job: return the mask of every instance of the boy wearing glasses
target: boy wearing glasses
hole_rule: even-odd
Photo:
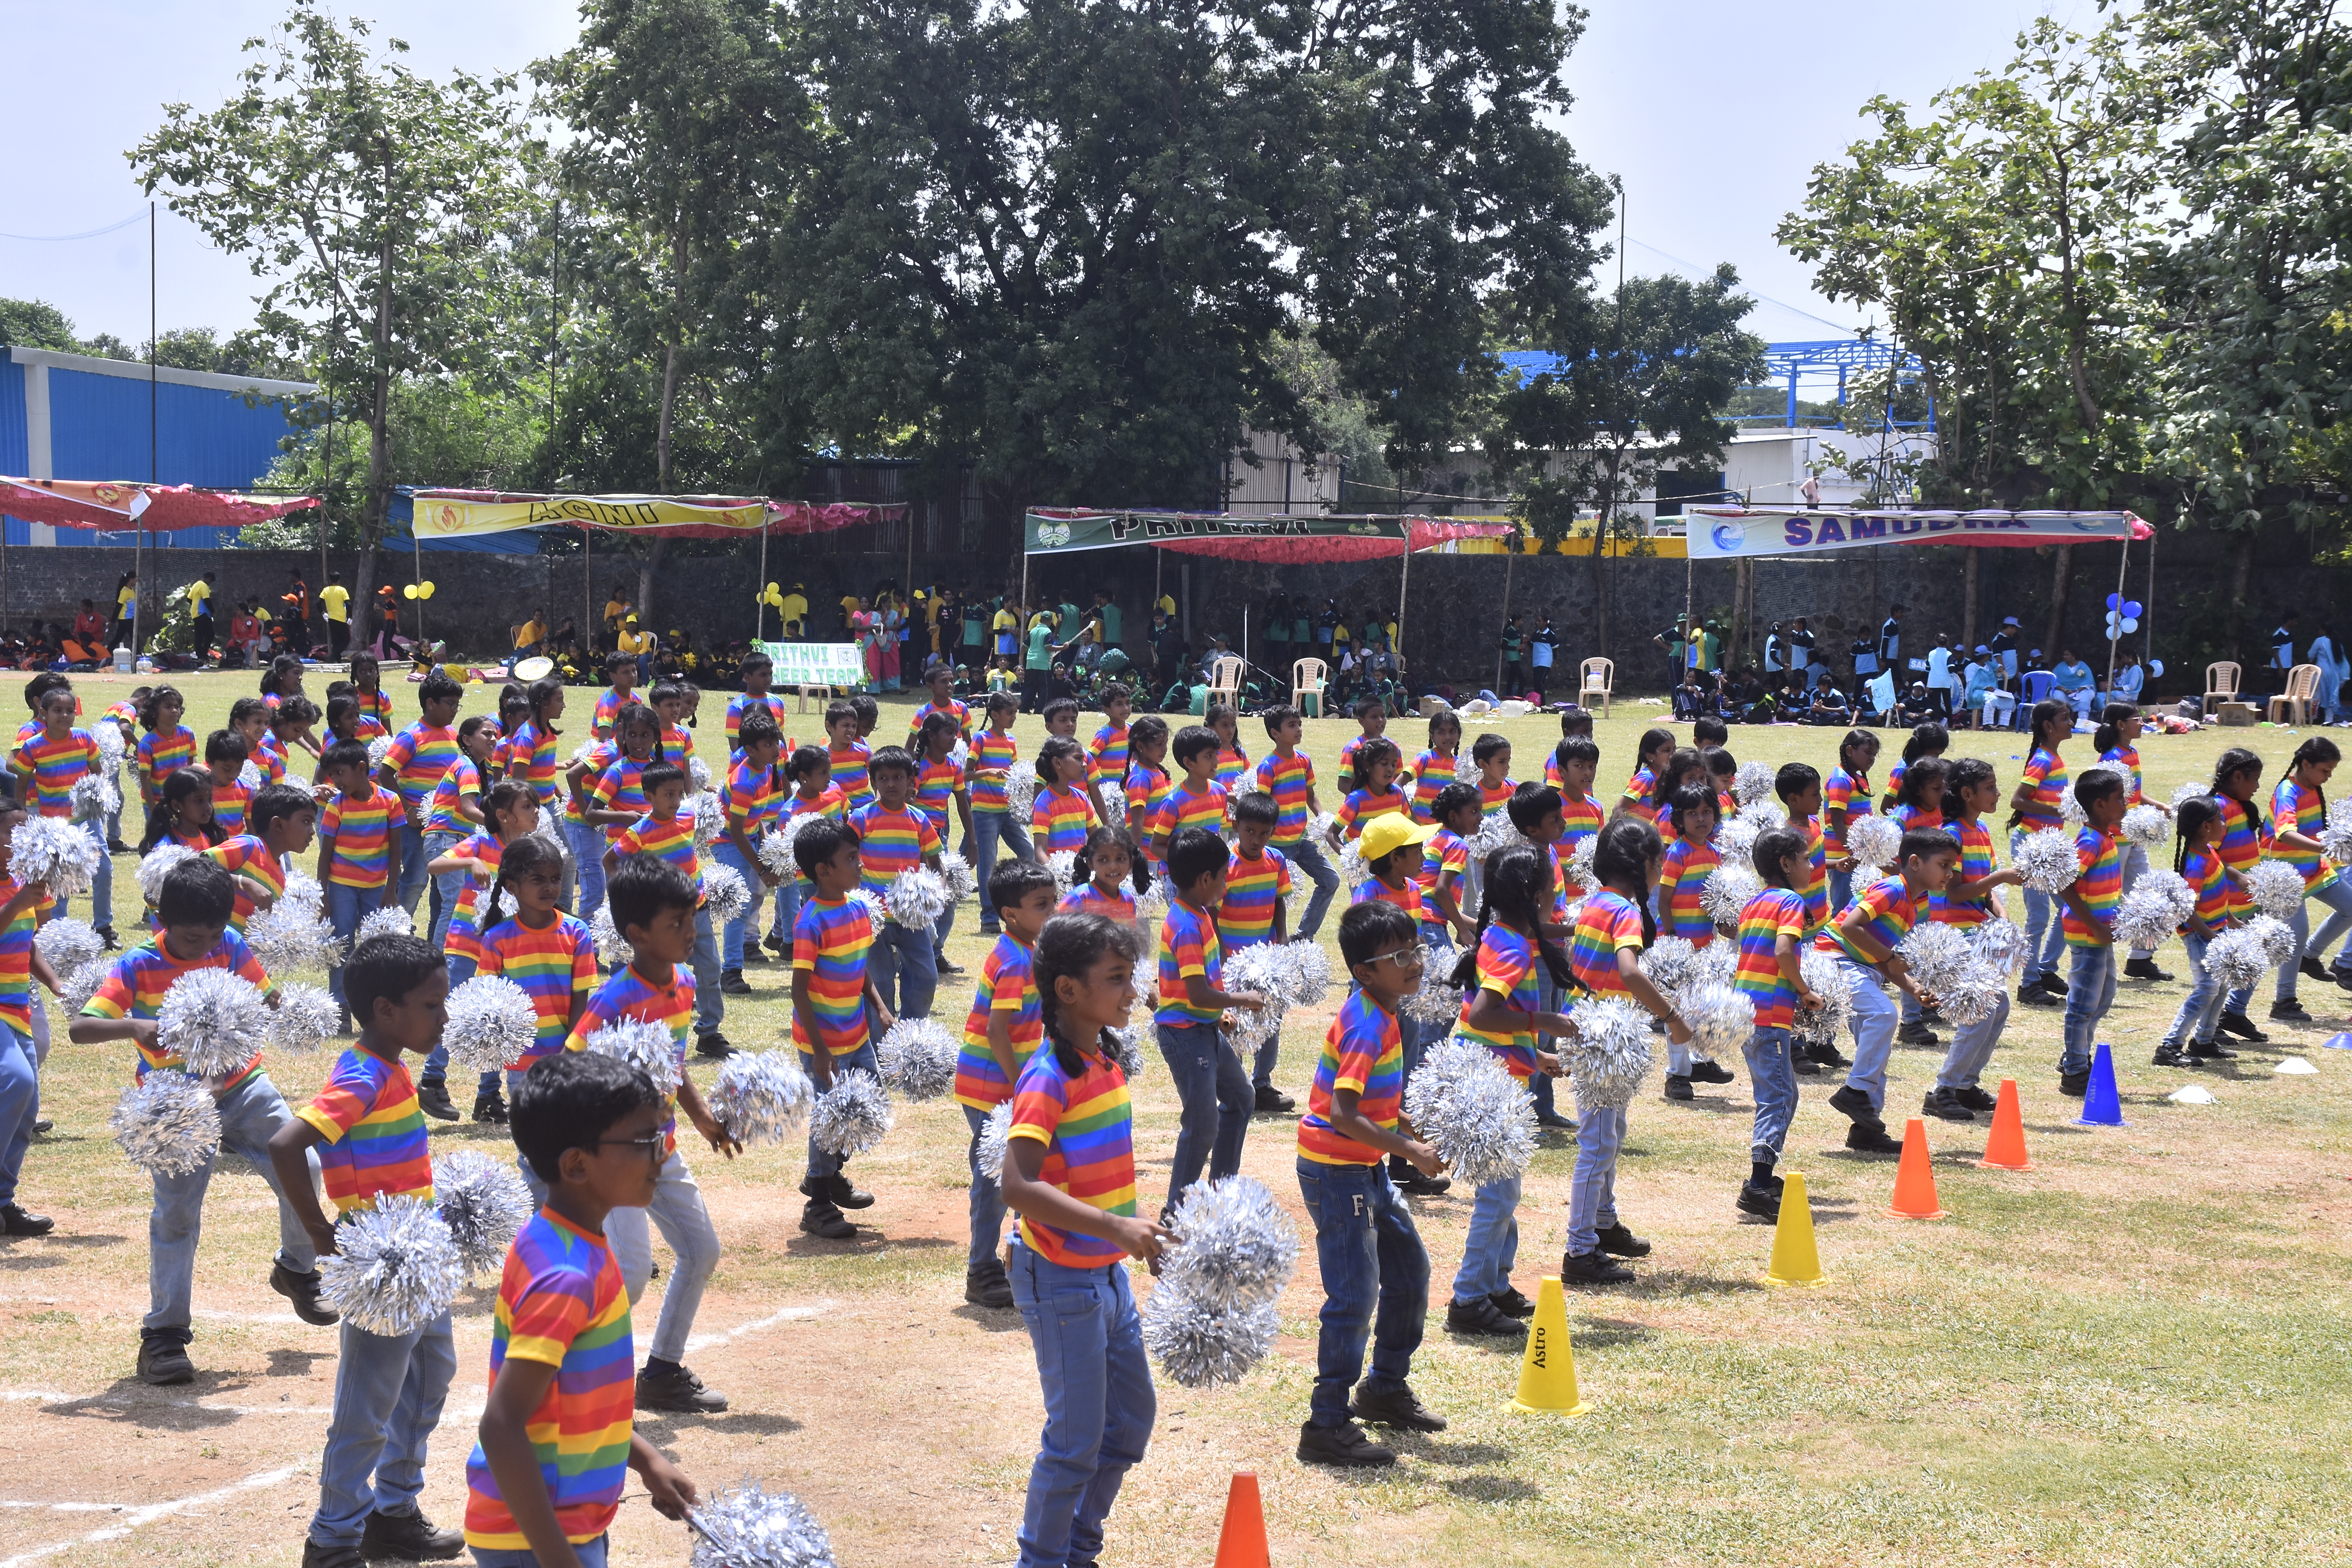
[[[674,1256],[674,1265],[645,1367],[635,1382],[635,1403],[639,1408],[691,1413],[720,1413],[729,1402],[683,1365],[682,1359],[707,1280],[719,1261],[719,1244],[699,1191],[676,1142],[677,1111],[682,1112],[710,1146],[730,1159],[741,1147],[721,1129],[684,1068],[697,993],[692,976],[680,971],[696,948],[698,894],[694,879],[677,867],[649,853],[619,859],[607,883],[606,898],[613,920],[634,951],[633,962],[606,979],[590,1000],[564,1042],[568,1051],[585,1051],[590,1037],[610,1024],[629,1021],[658,1023],[672,1035],[674,1088],[666,1089],[662,1147],[647,1154],[658,1165],[654,1194],[648,1205],[624,1207],[612,1215],[606,1231],[633,1306],[652,1276],[650,1225],[658,1226]]]

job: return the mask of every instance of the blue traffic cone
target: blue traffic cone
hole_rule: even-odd
[[[2122,1115],[2110,1045],[2104,1040],[2095,1044],[2082,1115],[2075,1121],[2074,1125],[2118,1127],[2127,1125]]]

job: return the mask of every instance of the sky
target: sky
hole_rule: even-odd
[[[2019,28],[2045,9],[2077,26],[2096,26],[2094,0],[1810,0],[1799,6],[1737,0],[1588,0],[1591,17],[1565,74],[1577,100],[1563,128],[1588,165],[1625,182],[1630,271],[1704,273],[1728,260],[1759,300],[1749,325],[1770,342],[1836,338],[1865,324],[1865,314],[1812,293],[1809,270],[1773,243],[1777,223],[1801,201],[1809,173],[1864,132],[1860,106],[1882,92],[1915,103],[2000,59]],[[0,295],[47,300],[62,309],[80,332],[144,342],[149,325],[147,204],[123,155],[178,101],[210,108],[235,89],[246,38],[272,29],[284,15],[283,0],[209,0],[202,5],[115,0],[0,0],[0,32],[19,61],[48,64],[10,73],[10,155],[0,159]],[[568,45],[578,28],[575,0],[387,0],[357,8],[381,37],[404,38],[413,68],[424,72],[516,70]],[[215,251],[195,229],[162,208],[156,229],[156,306],[163,329],[209,325],[225,335],[249,321],[259,284],[241,260]],[[80,236],[134,217],[139,221],[91,237],[46,243],[16,237]]]

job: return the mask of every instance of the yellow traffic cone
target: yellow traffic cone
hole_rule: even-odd
[[[1591,1405],[1580,1399],[1567,1322],[1562,1288],[1557,1275],[1540,1279],[1537,1307],[1527,1343],[1517,1391],[1511,1406],[1517,1411],[1580,1416],[1590,1412]]]
[[[1777,1285],[1816,1285],[1826,1282],[1819,1260],[1805,1181],[1801,1173],[1783,1173],[1784,1185],[1766,1283]]]

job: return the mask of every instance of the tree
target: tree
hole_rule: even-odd
[[[478,308],[509,262],[501,220],[513,197],[520,129],[513,113],[511,79],[456,74],[444,83],[420,78],[398,61],[406,45],[389,39],[386,58],[371,58],[365,23],[339,24],[304,0],[297,0],[275,39],[249,38],[242,90],[220,108],[200,115],[184,103],[166,106],[166,122],[128,155],[149,193],[166,188],[170,204],[226,250],[246,255],[256,276],[276,279],[259,300],[259,329],[310,366],[331,410],[351,410],[369,436],[354,593],[355,637],[367,636],[374,551],[382,537],[392,489],[394,388],[404,377],[446,374],[501,353],[502,319]]]
[[[80,348],[70,321],[56,307],[44,300],[26,300],[0,298],[0,344],[63,352],[78,352]]]

